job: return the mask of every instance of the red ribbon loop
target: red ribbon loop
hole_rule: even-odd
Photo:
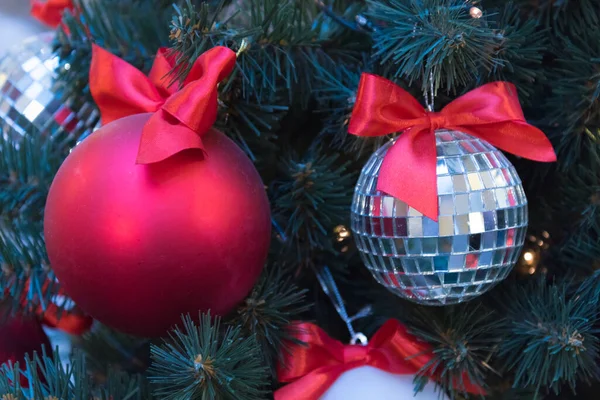
[[[91,327],[93,323],[93,318],[85,314],[77,308],[69,310],[60,308],[58,304],[55,303],[53,298],[45,308],[40,304],[41,299],[35,299],[34,313],[41,321],[44,325],[55,328],[72,335],[80,335],[86,333]],[[21,298],[21,305],[26,308],[27,305],[31,290],[32,291],[30,278],[28,278],[25,284],[25,290]],[[51,282],[48,278],[42,286],[41,291],[43,294],[50,289]],[[64,291],[61,287],[55,296],[62,299],[67,302]]]
[[[331,338],[319,327],[310,323],[295,323],[291,328],[297,339],[308,345],[293,345],[292,351],[284,354],[285,360],[278,367],[277,375],[280,382],[292,382],[274,392],[275,400],[318,400],[344,372],[363,366],[371,366],[393,374],[415,374],[431,360],[431,348],[427,343],[421,342],[407,332],[406,328],[395,320],[388,320],[378,331],[367,345],[344,345],[340,342]],[[467,392],[482,394],[483,390],[466,379],[463,379]]]
[[[427,112],[413,96],[391,81],[372,74],[362,75],[348,130],[351,134],[368,137],[381,136],[396,132],[404,131],[389,150],[385,157],[380,170],[377,189],[401,200],[433,220],[438,221],[435,130],[442,129],[458,130],[485,140],[496,147],[516,155],[537,161],[548,162],[557,161],[551,144],[542,131],[526,122],[519,102],[515,86],[506,82],[495,82],[484,85],[454,100],[439,112]]]
[[[71,0],[30,0],[31,8],[31,15],[38,20],[51,27],[55,28],[59,26],[62,20],[62,15],[65,9],[73,10],[74,8]]]
[[[90,91],[100,110],[103,124],[131,115],[141,113],[155,113],[143,128],[137,160],[137,164],[147,164],[161,161],[186,149],[203,149],[201,137],[215,122],[217,115],[217,84],[230,74],[235,66],[236,57],[233,51],[225,47],[216,47],[202,54],[193,65],[180,91],[173,85],[168,85],[167,74],[175,67],[175,57],[168,55],[166,49],[160,49],[148,77],[128,63],[98,46],[94,45],[90,75]]]

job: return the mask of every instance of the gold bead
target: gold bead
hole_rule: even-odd
[[[469,11],[470,14],[472,18],[476,18],[477,19],[481,18],[483,13],[482,10],[477,7],[471,7]]]

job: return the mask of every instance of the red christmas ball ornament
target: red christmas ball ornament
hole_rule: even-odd
[[[223,315],[232,310],[249,293],[263,268],[270,241],[270,208],[261,178],[250,160],[230,139],[211,127],[216,117],[216,83],[228,75],[235,63],[235,54],[226,48],[215,48],[200,57],[199,78],[174,94],[156,89],[154,95],[166,97],[157,112],[133,115],[122,118],[113,111],[114,121],[104,126],[76,147],[61,166],[50,189],[45,211],[45,238],[49,257],[56,275],[67,293],[84,311],[105,324],[128,333],[143,336],[159,336],[180,321],[181,313],[197,314],[201,310]],[[102,104],[118,104],[117,100],[98,101],[98,87],[91,86],[102,113]],[[133,75],[131,85],[140,88],[140,75]],[[132,69],[115,69],[113,73],[122,76]],[[137,108],[153,110],[149,100],[146,109],[138,100]],[[99,50],[95,49],[92,77]],[[112,90],[107,86],[103,89],[106,97]],[[102,57],[111,56],[102,50]]]
[[[25,369],[25,353],[31,357],[35,351],[41,356],[43,346],[50,355],[52,350],[50,342],[39,321],[35,317],[14,316],[0,322],[0,364],[10,362],[14,363],[19,362],[20,368]],[[22,380],[22,384],[27,384],[26,380]]]

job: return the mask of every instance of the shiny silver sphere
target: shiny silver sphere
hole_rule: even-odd
[[[439,130],[436,134],[439,218],[437,223],[402,201],[378,191],[376,185],[382,161],[393,142],[388,143],[375,152],[363,168],[355,190],[351,213],[352,231],[364,263],[379,283],[397,295],[421,304],[432,305],[444,305],[467,301],[487,291],[507,276],[518,259],[525,237],[528,221],[527,202],[520,179],[512,165],[501,152],[485,141],[457,131]]]
[[[52,47],[54,33],[50,32],[32,37],[12,48],[6,53],[0,56],[0,130],[6,139],[17,140],[26,135],[48,136],[60,141],[76,142],[89,135],[99,124],[99,114],[94,105],[74,99],[61,99],[61,89],[55,81],[59,64],[58,56],[54,54]],[[60,68],[70,68],[67,64]]]

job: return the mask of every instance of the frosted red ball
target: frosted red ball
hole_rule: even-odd
[[[3,320],[0,324],[0,364],[10,362],[14,363],[19,362],[20,368],[25,369],[25,355],[28,354],[31,360],[35,351],[40,357],[44,347],[48,354],[52,354],[52,347],[48,338],[39,321],[30,316],[12,316]],[[27,379],[22,379],[21,383],[27,386]],[[6,312],[3,308],[0,312]]]
[[[185,150],[159,163],[143,165],[135,163],[143,126],[151,114],[140,114],[118,120],[105,126],[78,145],[63,163],[51,186],[46,206],[44,227],[47,250],[52,267],[65,291],[82,309],[103,323],[124,332],[142,336],[160,336],[181,320],[181,314],[197,314],[199,310],[221,315],[228,313],[247,296],[258,278],[266,259],[270,240],[270,208],[261,178],[248,158],[230,139],[213,129],[202,137],[206,156],[197,150]]]

